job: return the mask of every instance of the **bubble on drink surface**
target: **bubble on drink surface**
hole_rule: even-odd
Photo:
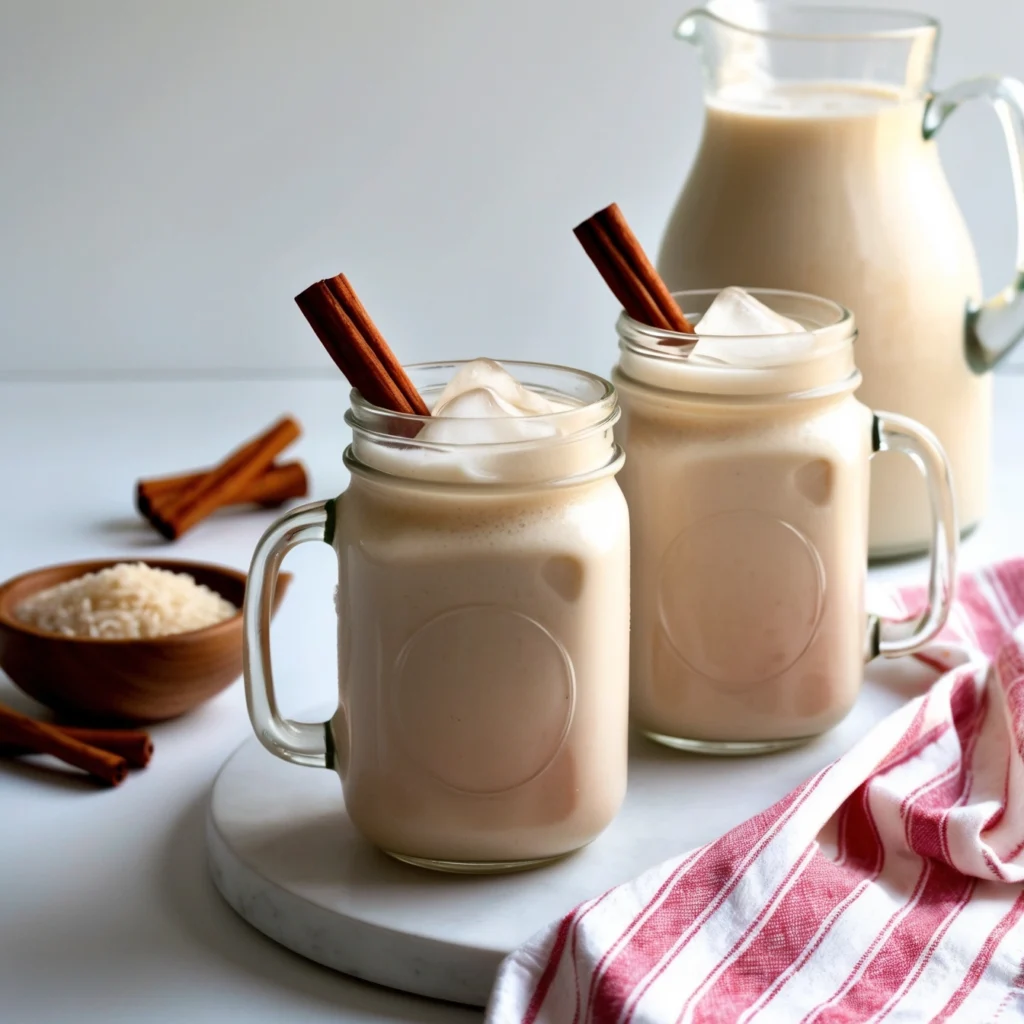
[[[696,326],[695,331],[699,339],[690,354],[690,361],[756,368],[784,365],[807,356],[814,346],[814,337],[801,324],[779,314],[741,288],[729,287],[719,292]]]

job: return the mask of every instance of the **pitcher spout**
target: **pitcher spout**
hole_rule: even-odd
[[[699,48],[707,90],[712,94],[725,85],[736,85],[750,79],[761,81],[770,70],[772,57],[766,34],[769,27],[768,12],[763,0],[708,0],[704,5],[691,10],[676,24],[675,37]]]
[[[675,27],[674,34],[677,39],[699,46],[702,40],[701,29],[704,20],[707,16],[706,10],[698,8],[690,11],[682,17]]]
[[[708,31],[714,28],[729,30],[747,35],[763,33],[769,29],[768,10],[764,0],[708,0],[703,6],[692,9],[677,24],[675,34],[677,38],[698,45],[706,40]]]

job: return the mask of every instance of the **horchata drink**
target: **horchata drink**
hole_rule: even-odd
[[[865,657],[914,651],[935,634],[947,611],[957,541],[946,457],[928,431],[905,418],[872,412],[853,396],[861,377],[854,364],[854,317],[831,301],[793,292],[727,290],[680,293],[675,297],[695,326],[693,335],[658,331],[623,315],[619,323],[621,355],[613,377],[624,413],[617,433],[628,458],[620,480],[631,510],[632,556],[631,700],[633,718],[645,733],[672,746],[712,753],[739,753],[780,748],[812,737],[835,725],[850,709],[858,693]],[[869,460],[881,450],[904,451],[924,465],[932,501],[935,571],[928,605],[915,623],[899,625],[866,616],[864,592],[868,537]]]
[[[369,404],[355,391],[347,418],[354,438],[344,457],[352,479],[342,497],[286,516],[262,543],[270,560],[307,521],[337,550],[340,568],[338,596],[340,703],[330,726],[330,759],[342,778],[346,810],[359,831],[390,855],[424,866],[459,872],[511,870],[562,856],[590,842],[614,818],[625,793],[628,708],[629,541],[627,507],[615,478],[624,461],[612,435],[619,407],[611,384],[587,373],[550,366],[478,360],[463,364],[430,364],[409,369],[433,416],[400,415]]]

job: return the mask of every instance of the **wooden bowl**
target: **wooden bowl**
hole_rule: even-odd
[[[208,628],[148,639],[110,639],[64,636],[40,630],[18,620],[13,611],[24,599],[41,590],[129,560],[123,558],[70,563],[43,568],[15,577],[0,586],[0,666],[21,690],[65,717],[151,723],[179,716],[222,691],[242,674],[242,611]],[[187,574],[241,608],[246,584],[246,574],[230,568],[199,562],[146,559],[144,564]],[[281,573],[275,597],[275,612],[291,578]]]

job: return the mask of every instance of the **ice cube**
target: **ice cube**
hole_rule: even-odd
[[[439,403],[435,416],[447,418],[477,419],[513,417],[519,414],[517,409],[492,388],[485,386],[479,386],[460,392],[449,399],[443,406]]]
[[[435,404],[433,411],[434,416],[453,415],[445,410],[454,399],[472,390],[485,389],[505,403],[512,411],[484,411],[483,416],[516,415],[542,415],[564,410],[570,406],[551,400],[524,387],[497,361],[487,358],[477,358],[465,364],[450,381]]]
[[[697,335],[778,335],[806,331],[802,325],[777,313],[740,287],[728,287],[720,291],[704,314],[695,330]]]
[[[741,288],[729,286],[718,294],[694,329],[700,339],[691,351],[690,359],[750,367],[763,367],[781,365],[798,359],[810,352],[815,339],[800,323],[780,315]]]
[[[539,421],[524,414],[505,398],[489,387],[476,387],[458,393],[443,403],[439,401],[434,414],[418,435],[421,440],[445,444],[488,444],[531,440],[555,435],[556,429],[550,422]]]

